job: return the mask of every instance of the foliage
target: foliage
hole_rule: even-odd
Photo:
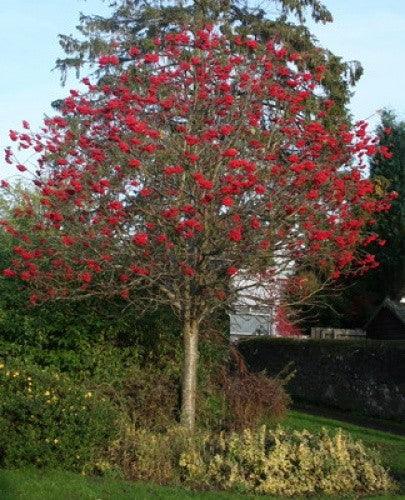
[[[338,133],[330,134],[318,120],[333,108],[333,102],[316,94],[325,69],[319,66],[313,74],[301,69],[301,57],[276,44],[261,45],[252,38],[218,36],[211,26],[197,32],[185,31],[156,41],[155,52],[144,54],[135,46],[131,53],[133,60],[117,82],[107,85],[88,85],[88,95],[73,94],[64,101],[63,117],[47,119],[42,134],[36,135],[28,129],[23,133],[9,132],[22,149],[40,150],[39,169],[35,173],[36,193],[26,193],[15,211],[16,220],[2,221],[6,231],[16,238],[12,266],[4,270],[4,276],[17,278],[36,291],[29,296],[32,303],[53,299],[116,297],[139,303],[143,297],[134,291],[146,288],[152,292],[144,297],[145,302],[167,303],[183,316],[190,309],[195,323],[223,304],[234,303],[236,289],[247,287],[230,278],[242,270],[255,278],[255,285],[270,286],[293,260],[297,274],[316,259],[328,280],[351,268],[369,269],[376,263],[357,246],[366,246],[374,213],[389,209],[389,199],[378,196],[369,180],[362,178],[363,156],[378,152],[363,123],[352,134],[343,123]],[[302,279],[295,287],[297,301],[314,292]],[[115,66],[119,59],[116,54],[100,57],[101,66]],[[17,162],[10,149],[6,152],[9,163]],[[240,114],[241,106],[250,112]],[[199,86],[189,85],[196,79]],[[27,167],[17,163],[19,170]]]
[[[304,412],[294,411],[290,411],[287,417],[283,422],[283,427],[287,430],[307,430],[313,433],[318,433],[321,428],[325,428],[331,433],[335,433],[340,429],[346,433],[351,435],[353,439],[360,440],[369,448],[377,450],[381,455],[384,466],[388,467],[395,479],[400,482],[402,488],[401,493],[405,494],[405,436],[403,432],[405,427],[402,423],[402,430],[396,433],[395,432],[399,430],[390,422],[386,422],[386,429],[393,428],[392,432],[377,430],[371,426],[379,424],[375,421],[370,425],[370,419],[360,418],[358,425],[338,420]]]
[[[92,478],[60,471],[38,471],[26,470],[0,470],[0,482],[4,499],[14,500],[15,496],[24,495],[34,500],[50,500],[67,497],[72,498],[76,495],[84,499],[105,498],[113,498],[119,500],[147,498],[155,497],[175,500],[195,498],[202,499],[214,499],[244,500],[246,495],[227,492],[214,491],[210,492],[192,491],[184,487],[166,486],[157,486],[152,483],[120,481],[112,478],[110,474],[105,477]],[[397,494],[399,499],[405,492],[405,437],[318,416],[291,410],[283,423],[283,428],[287,430],[308,430],[313,434],[319,434],[321,428],[325,428],[333,435],[341,428],[355,440],[361,440],[370,448],[377,449],[380,453],[385,466],[391,470],[395,478],[401,481],[402,490]],[[392,492],[385,495],[372,496],[368,495],[369,498],[377,498],[381,500],[391,500],[398,497]],[[258,500],[264,496],[250,494],[249,498]],[[331,498],[318,495],[318,498],[326,499]]]
[[[122,420],[131,422],[139,426],[155,429],[161,429],[172,424],[174,416],[178,411],[179,370],[177,365],[176,352],[160,352],[158,360],[152,351],[144,350],[140,347],[116,347],[107,342],[79,346],[75,349],[46,349],[1,342],[0,347],[1,357],[6,365],[12,364],[18,365],[20,370],[29,370],[33,368],[46,373],[50,370],[69,380],[84,392],[95,391],[114,405]]]
[[[234,433],[229,436],[222,434],[204,443],[203,449],[199,452],[194,450],[181,454],[180,465],[186,470],[187,478],[192,484],[203,484],[220,489],[234,489],[287,496],[323,493],[330,494],[356,492],[369,493],[394,489],[394,484],[375,456],[365,449],[361,442],[352,442],[349,436],[339,432],[331,437],[325,430],[315,436],[306,431],[290,433],[282,430],[268,431],[264,426],[256,431],[245,430],[241,435]]]
[[[389,342],[342,340],[319,340],[305,339],[301,340],[277,339],[256,339],[240,342],[238,347],[250,368],[256,372],[266,371],[270,376],[275,376],[287,365],[293,363],[295,375],[286,386],[289,393],[294,399],[356,412],[360,414],[402,421],[405,416],[405,407],[403,359],[405,348],[405,342]]]
[[[168,415],[178,404],[179,368],[169,352],[167,360],[144,357],[134,348],[114,348],[110,345],[81,349],[76,352],[61,350],[47,351],[3,343],[1,349],[5,366],[0,371],[2,398],[0,405],[1,448],[3,455],[3,465],[14,466],[33,464],[43,467],[62,467],[72,470],[83,470],[91,474],[113,475],[122,472],[126,477],[173,484],[178,483],[200,488],[213,488],[214,484],[207,485],[207,480],[198,485],[194,477],[185,475],[185,467],[180,466],[181,455],[197,448],[208,459],[207,453],[219,440],[217,432],[211,432],[212,421],[200,419],[205,428],[197,431],[192,437],[184,428],[173,427],[173,412],[168,419]],[[213,359],[214,347],[203,343],[201,351],[204,360],[199,369],[206,369],[200,375],[205,390],[200,392],[200,397],[220,394],[222,389],[216,385],[222,354]],[[248,384],[241,387],[242,379],[254,380],[246,374],[236,376],[234,390],[241,390],[243,403],[250,390],[258,390]],[[218,414],[218,421],[223,423],[232,404],[227,403]],[[67,413],[62,410],[67,407],[74,413]]]
[[[360,77],[362,73],[361,65],[357,61],[345,62],[328,50],[321,49],[305,24],[308,12],[315,22],[327,23],[332,21],[332,15],[320,0],[277,0],[262,6],[252,2],[244,2],[237,0],[219,3],[213,0],[197,0],[180,3],[170,2],[162,3],[139,0],[120,0],[110,3],[111,14],[105,17],[98,15],[80,15],[79,37],[70,35],[60,35],[60,43],[67,57],[56,60],[56,66],[61,70],[62,82],[66,80],[67,71],[72,68],[78,76],[82,67],[88,64],[94,65],[100,55],[114,51],[114,44],[117,39],[126,49],[139,44],[148,50],[153,46],[153,40],[163,32],[173,32],[188,25],[201,27],[208,23],[220,26],[223,33],[235,32],[244,35],[254,33],[257,41],[282,40],[291,51],[305,54],[307,69],[311,71],[320,65],[325,65],[325,76],[322,82],[323,92],[337,103],[333,111],[334,115],[347,116],[346,106],[351,94],[350,89]],[[111,77],[111,72],[99,67],[97,75],[104,79]],[[126,55],[121,54],[121,62],[126,61]]]
[[[381,114],[381,121],[377,128],[376,133],[380,146],[380,153],[370,160],[370,176],[379,192],[392,191],[397,193],[397,198],[392,201],[391,211],[376,214],[376,224],[375,229],[378,237],[370,235],[376,239],[369,245],[369,251],[380,265],[369,273],[352,278],[343,277],[339,282],[340,293],[329,294],[326,299],[326,306],[322,310],[312,311],[315,317],[312,323],[320,326],[353,327],[363,326],[386,297],[398,301],[404,293],[405,281],[405,144],[405,122],[399,121],[393,111],[383,110]]]
[[[16,363],[23,367],[36,366],[40,369],[53,369],[64,374],[80,384],[84,382],[99,384],[107,383],[115,384],[124,377],[126,371],[140,365],[142,361],[146,356],[141,347],[116,347],[107,342],[103,343],[81,344],[74,349],[62,348],[47,349],[42,346],[32,346],[0,341],[0,357],[5,364]]]
[[[377,130],[380,146],[386,149],[386,154],[377,156],[370,162],[370,176],[381,185],[381,189],[389,189],[398,193],[397,199],[393,201],[392,208],[389,213],[377,215],[377,232],[387,244],[381,246],[376,245],[374,251],[380,263],[379,269],[369,277],[369,282],[363,286],[371,289],[381,300],[387,297],[394,299],[399,299],[405,286],[405,187],[405,122],[399,121],[393,112],[385,110],[381,116],[381,123]]]
[[[113,442],[106,457],[106,463],[110,467],[119,467],[127,479],[149,481],[159,484],[175,484],[180,482],[178,462],[183,451],[191,446],[200,439],[204,434],[198,430],[192,435],[183,428],[176,426],[168,429],[164,432],[158,433],[145,429],[137,429],[131,425],[121,429],[120,437]]]
[[[155,351],[146,349],[142,346],[116,347],[107,342],[88,345],[82,344],[74,349],[48,349],[1,341],[0,346],[0,357],[6,366],[18,366],[19,377],[4,379],[16,383],[33,372],[45,377],[43,384],[57,383],[74,386],[80,395],[89,392],[107,400],[114,408],[122,425],[127,425],[154,432],[163,432],[171,428],[178,417],[180,406],[180,364],[181,354],[180,345],[169,341],[167,349]],[[199,428],[216,430],[242,428],[256,425],[265,418],[275,421],[285,413],[288,399],[281,382],[246,373],[238,376],[229,373],[228,362],[228,351],[225,344],[218,344],[204,339],[200,351],[201,361],[198,374],[199,386],[197,406],[197,422]],[[19,407],[26,396],[23,385],[20,392],[9,386],[7,405]],[[49,415],[38,408],[38,419],[32,423],[33,433],[41,434],[48,423]],[[59,389],[58,404],[64,407],[69,404],[66,391]],[[6,444],[12,449],[14,436],[3,435]],[[15,431],[22,440],[26,438],[23,426]],[[252,407],[252,395],[262,395]],[[69,461],[65,468],[72,468]],[[107,437],[103,444],[109,445]]]
[[[28,303],[29,291],[21,282],[7,279],[3,275],[0,279],[0,339],[22,345],[40,347],[47,349],[75,349],[93,344],[105,340],[115,345],[128,346],[142,346],[145,350],[154,351],[162,344],[164,338],[166,343],[179,337],[179,323],[170,309],[162,307],[147,311],[142,314],[128,307],[127,303],[120,298],[107,301],[90,299],[77,302],[48,302],[35,307]],[[12,237],[5,233],[0,233],[0,268],[5,269],[10,267],[14,258]],[[3,216],[12,217],[12,202]],[[0,202],[8,202],[7,198],[3,196]]]
[[[348,436],[339,431],[333,436],[324,430],[317,434],[306,432],[286,432],[281,429],[272,432],[264,426],[255,431],[247,429],[241,433],[197,433],[191,436],[181,428],[175,428],[163,434],[128,429],[110,450],[110,459],[114,464],[117,460],[128,478],[150,480],[162,484],[169,483],[186,484],[194,488],[227,490],[295,496],[308,494],[368,493],[394,490],[394,484],[374,454],[364,448],[361,442],[355,442]]]
[[[285,416],[290,402],[286,392],[281,381],[277,379],[268,377],[263,373],[258,374],[247,372],[239,375],[234,374],[225,378],[224,389],[224,394],[228,407],[225,424],[227,429],[238,430],[243,430],[247,428],[255,429],[265,420],[271,420],[276,421]]]
[[[40,467],[64,467],[70,470],[82,471],[85,465],[94,461],[114,435],[118,414],[111,403],[96,392],[87,390],[82,386],[78,386],[67,376],[55,370],[40,369],[34,365],[22,366],[16,363],[0,363],[0,376],[1,396],[0,407],[0,435],[1,467],[35,466]]]
[[[158,431],[162,431],[173,425],[173,423],[178,417],[180,404],[179,397],[179,378],[177,373],[172,373],[161,370],[155,365],[148,365],[140,367],[136,366],[126,371],[122,380],[117,388],[111,387],[105,387],[105,393],[118,404],[123,411],[125,416],[125,420],[132,422],[136,428],[152,429]]]

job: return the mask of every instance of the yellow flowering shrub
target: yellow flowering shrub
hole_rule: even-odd
[[[72,470],[81,471],[96,459],[112,439],[117,428],[113,423],[117,418],[116,412],[110,401],[89,390],[86,386],[73,381],[65,374],[54,370],[43,369],[34,365],[16,366],[16,362],[0,362],[0,467],[36,466],[41,467],[61,467]]]

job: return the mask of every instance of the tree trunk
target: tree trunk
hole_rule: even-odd
[[[195,320],[185,320],[183,327],[183,340],[184,352],[182,376],[182,391],[181,414],[181,424],[188,430],[193,431],[195,425],[196,405],[197,383],[198,351],[198,322]]]

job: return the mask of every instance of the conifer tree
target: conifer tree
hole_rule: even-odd
[[[370,175],[373,180],[381,184],[381,187],[397,192],[398,196],[389,212],[377,215],[377,231],[386,242],[385,246],[376,246],[375,253],[380,263],[380,267],[378,272],[368,277],[374,281],[374,287],[378,292],[379,298],[389,297],[395,300],[400,298],[404,292],[405,282],[405,122],[398,120],[393,111],[383,110],[381,118],[381,122],[377,130],[382,153],[372,160],[370,166]]]
[[[81,15],[78,27],[79,36],[60,35],[60,43],[67,56],[56,61],[56,66],[61,72],[62,82],[65,81],[69,69],[74,69],[78,76],[84,65],[96,63],[100,54],[115,53],[115,46],[118,41],[123,51],[122,62],[125,62],[124,51],[133,45],[142,43],[147,50],[153,47],[153,38],[162,31],[176,31],[186,25],[198,27],[210,23],[221,26],[223,33],[228,35],[232,32],[243,34],[255,33],[256,39],[265,42],[271,40],[281,40],[288,50],[302,54],[309,71],[314,72],[317,67],[325,66],[322,84],[326,96],[335,102],[333,113],[328,116],[328,124],[335,125],[334,116],[348,116],[347,107],[351,94],[351,88],[361,76],[362,68],[358,61],[346,62],[329,50],[321,48],[305,24],[309,15],[315,22],[328,23],[333,21],[332,15],[320,0],[270,0],[259,7],[248,0],[170,0],[163,2],[156,0],[106,0],[111,8],[111,15],[105,17],[98,15]],[[106,67],[95,69],[99,77],[106,75]]]

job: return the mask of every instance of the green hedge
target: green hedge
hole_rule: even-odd
[[[264,370],[270,375],[275,376],[289,364],[297,373],[288,383],[287,390],[295,400],[324,405],[341,409],[355,411],[359,413],[383,418],[401,420],[405,419],[405,342],[384,342],[364,340],[360,341],[348,340],[268,339],[263,338],[241,341],[238,347],[250,368],[256,372]]]
[[[82,343],[75,349],[48,349],[4,341],[0,338],[0,467],[21,467],[33,465],[40,467],[57,467],[76,471],[91,470],[95,468],[123,428],[130,426],[139,427],[159,432],[177,421],[180,401],[180,386],[181,346],[174,335],[160,338],[160,351],[152,344],[139,346],[114,346],[107,342],[88,344]],[[219,369],[223,365],[227,350],[225,345],[221,348],[207,341],[202,341],[199,377],[201,384],[198,408],[198,424],[202,427],[211,427],[224,421],[226,408],[221,390],[216,379]]]

